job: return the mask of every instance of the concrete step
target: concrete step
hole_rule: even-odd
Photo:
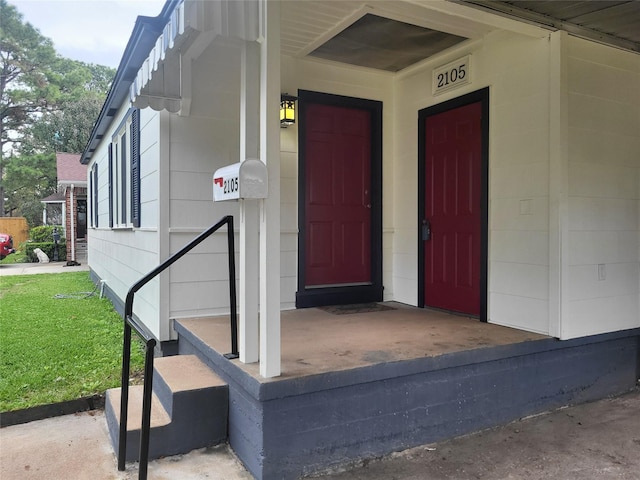
[[[149,458],[186,453],[194,449],[215,445],[226,441],[227,435],[228,400],[228,386],[194,355],[179,355],[154,359],[154,373]],[[138,460],[142,409],[142,386],[131,386],[129,392],[129,409],[127,425],[127,461]],[[105,413],[113,446],[116,453],[118,448],[120,405],[121,392],[119,388],[108,390],[105,406]]]

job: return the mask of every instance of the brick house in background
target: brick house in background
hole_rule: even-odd
[[[80,163],[80,155],[68,153],[56,153],[56,160],[58,192],[42,200],[45,205],[43,216],[43,223],[47,224],[47,204],[62,204],[62,218],[64,218],[64,235],[66,242],[67,260],[73,262],[86,261],[87,246],[86,242],[87,222],[87,166]]]

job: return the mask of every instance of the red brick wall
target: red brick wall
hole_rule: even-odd
[[[73,194],[73,205],[71,205],[71,188],[67,187],[65,196],[66,214],[65,223],[66,241],[67,259],[72,261],[71,250],[71,246],[72,242],[71,235],[72,230],[71,225],[72,218],[77,220],[77,203],[78,197],[86,198],[87,192],[87,188],[83,187],[75,187]],[[77,233],[77,225],[75,225],[73,230]]]

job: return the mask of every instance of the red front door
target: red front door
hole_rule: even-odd
[[[481,226],[481,204],[482,138],[481,123],[482,103],[478,102],[426,117],[425,125],[425,219],[430,225],[430,239],[424,238],[424,305],[474,315],[480,315]]]
[[[366,110],[322,104],[309,104],[305,112],[306,132],[305,227],[305,287],[311,287],[371,284],[371,113]]]

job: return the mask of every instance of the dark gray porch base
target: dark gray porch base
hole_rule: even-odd
[[[195,353],[210,365],[229,385],[229,442],[238,456],[257,479],[291,479],[360,458],[376,456],[502,424],[521,417],[565,405],[589,401],[631,390],[636,383],[640,353],[640,329],[567,341],[547,339],[399,362],[386,363],[345,371],[261,383],[206,345],[176,322],[180,337],[179,350],[181,354]]]

